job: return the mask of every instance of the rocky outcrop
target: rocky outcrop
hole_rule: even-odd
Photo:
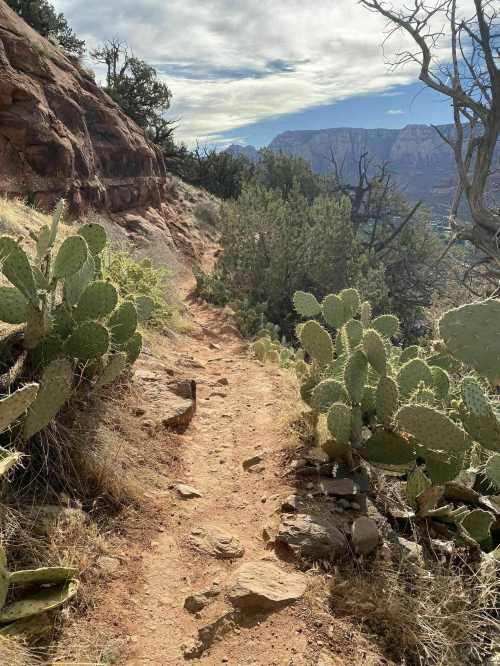
[[[186,227],[188,216],[183,216],[184,199],[196,199],[186,188],[185,196],[179,195],[176,180],[167,174],[161,154],[140,129],[102,90],[89,72],[74,59],[30,28],[19,16],[0,0],[0,195],[19,196],[47,212],[62,195],[67,199],[71,215],[80,216],[95,211],[105,215],[113,223],[118,223],[124,235],[134,240],[139,237],[153,243],[160,241],[191,255],[197,254],[197,239],[192,240],[193,230]],[[195,209],[198,202],[192,200],[190,208]]]

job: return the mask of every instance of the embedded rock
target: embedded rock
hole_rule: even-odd
[[[195,528],[191,531],[188,541],[193,548],[219,559],[235,559],[243,556],[244,552],[244,548],[238,538],[214,526],[209,526],[205,527]]]
[[[329,522],[318,516],[306,514],[285,515],[280,525],[276,541],[285,544],[296,554],[309,559],[333,559],[346,553],[348,549],[347,541],[343,533]]]

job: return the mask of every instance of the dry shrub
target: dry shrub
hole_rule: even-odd
[[[0,637],[0,663],[3,666],[41,666],[41,662],[34,657],[31,651],[21,642],[11,638]]]
[[[476,664],[484,664],[500,629],[500,623],[495,615],[500,589],[494,563],[486,561],[475,572],[462,563],[456,566],[449,564],[433,564],[424,570],[378,561],[372,567],[353,563],[334,577],[331,588],[331,603],[333,611],[361,625],[380,645],[390,657],[403,664],[438,666],[461,666]]]

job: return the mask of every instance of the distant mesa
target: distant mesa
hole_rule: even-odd
[[[373,168],[378,164],[387,163],[397,185],[411,201],[422,200],[437,215],[447,214],[454,189],[456,169],[452,151],[432,126],[411,124],[401,129],[370,129],[345,127],[315,130],[297,130],[284,132],[275,137],[268,146],[271,150],[302,158],[309,162],[315,172],[325,175],[332,171],[331,157],[332,151],[338,165],[342,167],[343,177],[350,182],[356,181],[359,156],[366,151],[372,160]],[[259,152],[252,146],[233,145],[226,149],[233,154],[245,156],[255,163],[259,160]],[[452,133],[453,125],[443,125],[438,128],[447,135]],[[500,146],[497,146],[497,159],[500,158]]]

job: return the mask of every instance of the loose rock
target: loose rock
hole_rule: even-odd
[[[407,560],[415,564],[421,564],[423,561],[423,548],[421,545],[414,542],[406,539],[402,537],[398,537],[398,543],[401,552],[402,558]]]
[[[348,548],[347,540],[340,530],[319,516],[304,514],[297,514],[284,517],[280,526],[276,540],[287,545],[297,555],[313,559],[333,559],[345,553]]]
[[[195,488],[186,484],[176,484],[175,489],[178,493],[181,498],[184,499],[201,498],[202,494]]]
[[[212,602],[221,592],[220,587],[218,583],[214,583],[208,590],[186,597],[184,604],[184,608],[190,612],[195,613],[200,611]]]
[[[234,585],[228,595],[230,602],[239,609],[267,610],[278,608],[291,603],[302,597],[306,589],[306,580],[303,575],[295,573],[288,573],[271,564],[260,562],[251,562],[242,566],[236,573]]]
[[[379,544],[380,537],[377,525],[373,520],[364,516],[361,516],[355,520],[352,526],[352,542],[356,553],[360,555],[367,555],[376,550]]]

